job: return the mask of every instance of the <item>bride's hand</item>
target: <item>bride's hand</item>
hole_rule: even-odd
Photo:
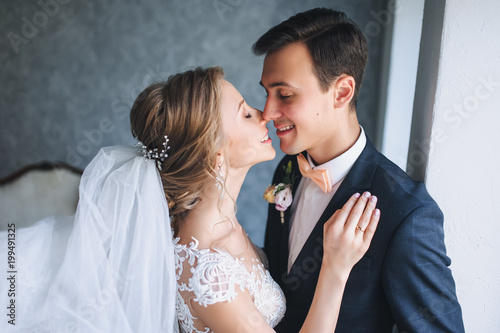
[[[351,269],[362,257],[368,249],[376,229],[380,216],[380,210],[375,208],[377,200],[376,196],[371,196],[370,192],[365,192],[362,196],[358,192],[349,199],[342,209],[337,210],[334,214],[324,225],[324,240],[323,244],[324,248],[323,265],[341,275],[343,278],[347,279]]]

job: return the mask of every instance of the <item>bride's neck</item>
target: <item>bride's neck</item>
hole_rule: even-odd
[[[240,229],[241,227],[238,222],[235,215],[236,211],[236,202],[242,185],[248,170],[234,169],[230,169],[227,173],[222,201],[220,201],[221,195],[221,191],[216,185],[215,181],[208,181],[205,185],[200,200],[194,209],[188,214],[180,230],[185,229],[181,234],[201,237],[201,235],[207,236],[213,241],[219,240],[233,233],[235,229]]]

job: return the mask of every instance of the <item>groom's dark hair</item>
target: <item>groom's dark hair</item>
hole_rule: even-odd
[[[345,13],[325,8],[316,8],[295,15],[270,29],[253,45],[252,50],[256,55],[270,54],[294,43],[301,42],[307,47],[312,57],[315,75],[318,79],[322,90],[326,92],[334,80],[342,74],[352,75],[356,83],[354,94],[351,103],[351,107],[355,107],[359,90],[361,86],[368,55],[366,38],[361,30]]]

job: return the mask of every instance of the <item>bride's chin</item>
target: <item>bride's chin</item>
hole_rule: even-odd
[[[273,150],[272,155],[271,159],[270,157],[269,160],[273,160],[276,156],[276,151],[273,147],[272,152]]]
[[[267,153],[265,157],[267,157],[262,161],[265,162],[263,161],[268,161],[273,160],[276,156],[276,152],[275,150],[271,145],[269,153]]]
[[[269,161],[273,160],[276,156],[276,152],[273,147],[272,150],[272,152],[266,152],[266,154],[262,154],[258,160],[251,164],[251,168],[252,167],[260,163]]]

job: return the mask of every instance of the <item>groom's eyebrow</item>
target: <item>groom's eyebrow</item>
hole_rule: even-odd
[[[276,87],[281,86],[293,88],[295,87],[286,82],[274,82],[270,84],[269,83],[269,88],[273,88]],[[262,82],[261,80],[259,83],[262,87],[266,88]]]

